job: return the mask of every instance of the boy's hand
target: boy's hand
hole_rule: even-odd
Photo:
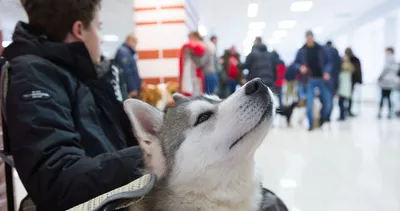
[[[308,69],[306,65],[302,65],[300,68],[301,75],[302,74],[306,74],[308,71]]]
[[[329,73],[325,73],[323,74],[323,78],[325,81],[329,81],[330,79],[330,74]]]

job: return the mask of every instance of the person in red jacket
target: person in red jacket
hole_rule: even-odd
[[[273,53],[276,57],[277,61],[278,61],[276,69],[277,73],[276,76],[275,89],[275,93],[277,94],[279,101],[279,106],[282,106],[282,89],[285,83],[285,77],[287,68],[283,61],[280,58],[277,52],[275,50]]]
[[[200,63],[200,59],[206,51],[205,45],[201,42],[202,38],[198,32],[191,32],[189,35],[189,41],[182,46],[179,61],[179,92],[187,96],[197,96],[204,93],[204,75],[202,70],[199,64]]]

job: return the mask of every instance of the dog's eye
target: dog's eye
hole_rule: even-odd
[[[196,126],[208,120],[213,114],[214,113],[210,111],[206,111],[208,112],[205,112],[199,115],[196,122],[194,126]]]

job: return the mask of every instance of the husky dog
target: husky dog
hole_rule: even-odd
[[[223,101],[216,97],[202,96],[189,99],[179,94],[174,94],[175,106],[169,108],[162,112],[149,105],[137,100],[127,100],[124,104],[125,109],[132,123],[134,131],[144,152],[146,164],[150,172],[156,174],[158,178],[156,186],[149,194],[131,208],[131,211],[264,211],[270,202],[271,198],[264,200],[270,193],[260,187],[261,181],[256,178],[254,155],[256,150],[264,140],[269,130],[275,111],[272,91],[259,79],[254,79]]]

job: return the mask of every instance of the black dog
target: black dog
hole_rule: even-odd
[[[286,119],[288,127],[291,127],[291,118],[294,108],[298,106],[299,104],[299,102],[293,102],[291,105],[287,106],[282,106],[278,108],[277,107],[276,113],[282,116],[286,117]]]

